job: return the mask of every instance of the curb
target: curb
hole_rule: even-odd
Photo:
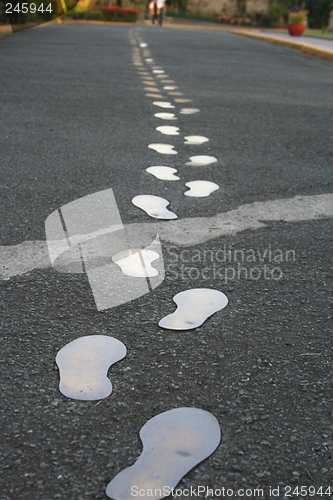
[[[0,37],[1,37],[12,34],[12,30],[10,25],[6,26],[0,26]]]
[[[333,51],[326,49],[312,46],[297,42],[279,39],[268,35],[259,35],[252,33],[246,32],[242,32],[238,30],[229,29],[228,31],[231,33],[256,39],[261,40],[282,46],[291,48],[299,50],[306,53],[328,59],[329,60],[333,60]]]

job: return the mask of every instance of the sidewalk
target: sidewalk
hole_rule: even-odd
[[[180,18],[174,18],[166,16],[164,22],[164,27],[168,28],[209,30],[220,31],[227,31],[234,34],[250,37],[287,47],[300,50],[306,53],[332,60],[333,60],[333,40],[317,38],[308,36],[306,37],[292,37],[286,33],[272,33],[262,32],[261,28],[256,28],[236,27],[210,22],[189,20]],[[141,20],[138,22],[142,25],[151,25],[150,21]]]
[[[254,32],[250,30],[230,29],[229,32],[236,34],[258,39],[272,43],[300,50],[307,53],[333,60],[333,40],[310,37],[292,37],[288,34],[284,33],[272,33]]]

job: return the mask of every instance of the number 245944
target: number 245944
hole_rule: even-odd
[[[24,14],[28,13],[43,12],[47,12],[52,13],[52,7],[51,3],[44,8],[43,2],[42,4],[41,4],[37,7],[35,3],[17,3],[13,8],[13,4],[9,3],[5,3],[5,10],[6,14],[12,14],[13,12],[20,13],[20,12]]]

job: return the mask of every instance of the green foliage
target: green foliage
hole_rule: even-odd
[[[174,13],[178,13],[185,14],[187,10],[187,0],[166,0],[166,8],[167,12]]]
[[[277,4],[279,3],[272,3],[271,8],[270,6],[269,19],[275,22],[280,22],[281,18],[286,19],[288,15],[288,10],[287,6],[283,3]]]
[[[8,22],[8,19],[5,13],[5,5],[4,3],[0,1],[0,21],[1,23],[5,23]]]
[[[288,22],[292,24],[304,24],[307,20],[307,13],[304,11],[299,10],[298,12],[290,12],[289,15]]]
[[[101,21],[103,20],[103,16],[101,10],[89,10],[84,13],[84,18],[88,20],[94,20]]]
[[[324,28],[328,25],[329,19],[329,15],[330,11],[333,7],[333,3],[332,0],[307,0],[308,18],[308,23],[311,28]]]
[[[85,17],[85,13],[89,11],[89,9],[76,5],[73,9],[69,10],[68,11],[66,14],[67,17],[70,17],[74,19],[84,19]]]

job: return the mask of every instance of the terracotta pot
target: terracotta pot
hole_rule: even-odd
[[[289,33],[292,36],[301,36],[305,30],[307,25],[305,24],[307,23],[288,23],[287,26]]]

